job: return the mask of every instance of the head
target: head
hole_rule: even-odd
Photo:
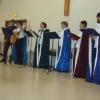
[[[9,21],[8,26],[13,26],[12,22],[10,22]]]
[[[62,29],[67,28],[68,28],[68,22],[66,21],[62,21],[61,23],[61,27]]]
[[[87,28],[87,21],[84,20],[80,22],[80,29],[84,29]]]
[[[97,23],[100,23],[100,12],[98,13],[97,14]]]
[[[17,25],[19,28],[22,28],[23,24],[22,22],[18,22]]]
[[[15,22],[15,20],[11,20],[8,24],[8,26],[14,26]]]
[[[43,29],[47,28],[47,24],[45,22],[41,22],[40,24],[40,28]]]
[[[25,22],[23,22],[23,29],[27,29],[27,23]]]
[[[11,22],[12,26],[16,25],[14,24],[16,23],[14,19],[12,19]]]

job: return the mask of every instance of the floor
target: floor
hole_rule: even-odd
[[[56,72],[52,72],[48,74],[46,73],[48,72],[44,72],[43,69],[34,69],[29,66],[31,65],[24,66],[12,65],[8,65],[0,64],[0,100],[100,100],[100,86],[98,85],[93,84],[85,82],[83,79],[75,79],[70,75],[72,74],[60,73]]]

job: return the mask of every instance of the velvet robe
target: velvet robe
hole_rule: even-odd
[[[55,70],[62,72],[70,72],[70,64],[71,50],[71,33],[69,29],[66,30],[65,29],[62,37],[63,39],[62,40],[62,44],[58,47],[58,51],[56,59],[55,68]]]
[[[37,36],[35,49],[34,56],[33,67],[40,68],[47,68],[45,69],[49,68],[49,53],[50,43],[50,39],[49,41],[48,36],[47,38],[45,33],[49,32],[49,29],[45,29],[43,32],[42,34],[41,32],[41,39],[39,35],[38,38]],[[40,44],[38,40],[42,41],[41,42]]]
[[[88,61],[88,54],[89,40],[89,36],[87,34],[83,34],[81,40],[80,46],[78,48],[74,48],[76,49],[75,52],[77,54],[74,54],[74,66],[73,64],[74,72],[74,77],[81,78],[85,78],[86,74],[86,69]]]

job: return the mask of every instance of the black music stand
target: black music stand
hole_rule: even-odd
[[[32,33],[28,31],[25,31],[26,35],[29,37],[33,37]]]
[[[56,54],[53,53],[54,45],[54,40],[56,39],[60,39],[59,35],[55,32],[48,32],[44,33],[45,36],[44,37],[48,38],[50,41],[52,38],[52,48],[50,52],[49,53],[51,56],[51,65],[49,66],[49,70],[51,73],[53,66],[52,64],[53,60],[53,56]]]
[[[31,51],[31,47],[32,47],[32,37],[34,37],[33,34],[30,31],[25,31],[26,35],[28,36],[28,42],[29,40],[31,41],[31,45],[30,45],[30,51],[29,51],[30,54],[29,54],[29,62],[31,65],[32,51]],[[31,40],[30,39],[31,39]]]

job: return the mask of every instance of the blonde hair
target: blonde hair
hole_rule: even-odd
[[[62,21],[61,24],[62,24],[67,27],[68,27],[68,22],[66,21]]]

